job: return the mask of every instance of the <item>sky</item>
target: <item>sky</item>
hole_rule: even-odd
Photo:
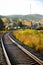
[[[43,15],[43,0],[0,0],[0,15],[21,15],[34,14],[39,14]]]

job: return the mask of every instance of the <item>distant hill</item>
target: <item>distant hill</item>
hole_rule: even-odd
[[[14,15],[6,16],[7,18],[11,18],[15,21],[19,18],[23,19],[23,20],[27,19],[25,20],[32,21],[30,20],[38,21],[42,19],[43,19],[43,15],[37,14],[31,14],[27,15]]]
[[[0,18],[5,18],[7,16],[4,16],[0,15]]]
[[[42,19],[43,19],[43,15],[37,14],[30,14],[28,15],[15,15],[3,16],[0,15],[0,18],[5,18],[9,19],[10,17],[13,21],[17,21],[18,18],[22,18],[20,19],[25,20],[32,21],[30,20],[38,21]]]

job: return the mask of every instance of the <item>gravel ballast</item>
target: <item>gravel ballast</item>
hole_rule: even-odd
[[[1,43],[1,36],[3,35],[0,35],[0,65],[7,65],[5,59],[2,48]]]

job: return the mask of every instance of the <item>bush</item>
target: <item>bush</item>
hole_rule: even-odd
[[[25,29],[26,30],[20,29],[22,30],[16,30],[11,33],[13,33],[13,37],[14,35],[19,41],[24,42],[22,43],[30,47],[35,49],[36,50],[41,52],[42,54],[43,52],[43,33],[42,33],[39,31],[35,30]]]

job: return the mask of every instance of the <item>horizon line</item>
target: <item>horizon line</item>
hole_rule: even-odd
[[[6,16],[17,15],[43,15],[43,14],[9,14],[7,15],[0,15],[1,16]]]

